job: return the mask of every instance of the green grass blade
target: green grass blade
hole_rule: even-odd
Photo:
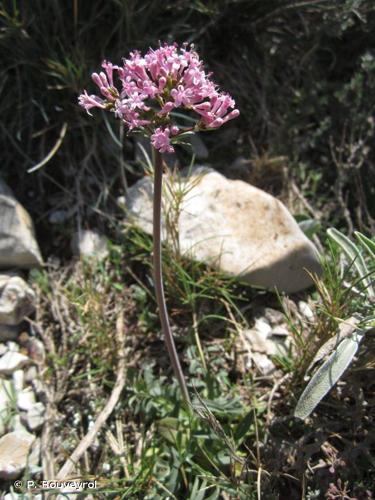
[[[328,236],[339,245],[339,246],[346,255],[353,263],[359,274],[366,288],[369,297],[374,297],[375,295],[371,280],[369,277],[369,271],[364,260],[360,251],[356,245],[347,237],[343,234],[334,228],[329,228],[327,231]]]
[[[355,232],[355,235],[361,244],[368,252],[370,256],[374,261],[375,259],[375,242],[359,232]]]
[[[301,419],[307,418],[319,403],[335,384],[345,371],[351,362],[357,351],[360,343],[365,334],[361,331],[350,337],[344,339],[328,359],[316,372],[303,392],[299,400],[295,409],[294,416]]]

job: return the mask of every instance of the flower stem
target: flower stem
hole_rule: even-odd
[[[183,398],[189,408],[190,403],[190,399],[185,379],[179,360],[169,322],[164,293],[162,274],[161,226],[162,187],[163,177],[163,161],[161,153],[155,149],[154,187],[153,216],[153,252],[154,280],[156,299],[159,311],[159,315],[165,340],[166,345],[175,375],[179,383]]]

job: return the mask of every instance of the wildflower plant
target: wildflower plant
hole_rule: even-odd
[[[185,135],[200,131],[208,131],[216,129],[240,114],[235,107],[235,102],[229,94],[220,91],[204,68],[201,60],[192,45],[170,45],[164,44],[155,50],[151,49],[144,55],[137,51],[131,52],[128,59],[123,59],[123,65],[117,66],[105,60],[102,64],[103,72],[92,74],[92,79],[99,89],[101,96],[90,95],[85,91],[79,98],[79,103],[90,114],[92,107],[112,112],[126,125],[128,132],[138,132],[149,138],[155,151],[153,219],[153,257],[155,290],[161,323],[168,351],[176,377],[179,382],[185,403],[191,402],[171,331],[165,302],[162,276],[161,253],[161,207],[163,168],[162,153],[174,153],[174,147]],[[195,124],[187,128],[180,127],[174,120],[174,110],[188,112]]]

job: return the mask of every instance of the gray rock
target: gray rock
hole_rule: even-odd
[[[18,336],[20,330],[18,325],[12,325],[0,324],[0,342],[5,342],[9,340],[16,340]]]
[[[244,360],[245,368],[250,369],[254,364],[263,375],[270,375],[276,368],[272,360],[272,356],[280,355],[287,356],[290,346],[290,341],[289,332],[285,324],[278,324],[283,318],[279,316],[279,312],[270,308],[264,308],[264,316],[256,318],[253,328],[243,330],[240,336],[243,346],[243,352],[247,353]],[[274,323],[273,327],[270,325]]]
[[[242,181],[229,180],[211,169],[197,167],[192,174],[181,181],[179,186],[189,190],[182,203],[178,221],[180,251],[187,256],[214,266],[226,273],[236,276],[252,285],[292,293],[306,288],[312,285],[312,281],[305,269],[318,275],[322,272],[315,246],[303,233],[295,220],[284,205],[272,196]],[[127,207],[133,222],[147,232],[152,234],[152,203],[153,189],[152,180],[146,176],[130,188],[127,194]],[[165,214],[171,211],[171,197],[164,189],[164,202],[163,238],[166,239]],[[175,184],[165,177],[165,181],[169,182],[172,191]]]
[[[6,480],[11,480],[20,476],[27,464],[28,455],[32,444],[36,437],[26,432],[20,432],[12,432],[5,435],[0,439],[0,478]]]
[[[8,325],[18,325],[23,319],[34,311],[35,307],[35,293],[27,284],[23,279],[18,276],[1,275],[0,280],[0,323]]]
[[[258,370],[265,376],[270,375],[274,372],[276,368],[274,364],[267,354],[262,353],[254,351],[252,354],[251,359],[252,357],[252,362],[248,368],[253,367],[254,364]]]
[[[275,326],[285,323],[285,318],[284,314],[280,311],[269,307],[265,307],[260,310],[260,314],[257,314],[257,316],[264,316],[266,320],[270,323],[270,325],[274,327]]]
[[[34,337],[30,337],[27,341],[26,344],[27,352],[29,357],[36,363],[44,363],[46,355],[45,350],[44,344],[38,339]]]
[[[40,402],[36,403],[30,408],[28,410],[25,418],[21,417],[21,421],[26,424],[28,428],[32,431],[38,430],[43,424],[45,419],[45,406]]]
[[[28,357],[20,353],[13,351],[7,351],[0,359],[0,374],[4,374],[6,375],[10,374],[26,365],[32,361]]]
[[[93,258],[98,260],[102,260],[107,257],[109,252],[106,238],[102,235],[95,231],[87,230],[83,230],[75,235],[72,242],[72,247],[75,254],[81,257],[86,258]]]
[[[18,203],[9,187],[0,179],[0,268],[7,268],[11,267],[24,268],[40,267],[43,263],[38,245],[36,241],[32,220],[26,210]]]

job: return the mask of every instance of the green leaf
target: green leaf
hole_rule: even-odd
[[[324,364],[317,370],[302,394],[298,402],[294,413],[295,417],[302,419],[307,418],[319,403],[335,384],[345,371],[353,359],[358,349],[360,343],[364,336],[364,332],[361,330],[351,336],[346,338],[342,341]]]
[[[178,419],[171,417],[167,417],[162,419],[157,422],[157,429],[160,435],[170,443],[175,444],[177,439]]]
[[[366,291],[369,297],[375,297],[375,293],[372,284],[371,280],[369,277],[369,272],[365,262],[359,249],[350,239],[340,232],[334,228],[329,228],[327,231],[328,236],[339,245],[339,246],[346,255],[353,263],[359,274],[366,288]]]
[[[300,228],[308,238],[312,238],[312,236],[318,232],[320,228],[320,222],[314,219],[306,219],[299,222],[298,223],[298,224]]]
[[[250,410],[247,414],[241,421],[236,428],[233,436],[235,441],[237,442],[242,441],[248,431],[250,427],[254,422],[254,410]]]
[[[355,235],[364,248],[367,250],[371,258],[375,260],[375,242],[359,232],[355,232]]]

